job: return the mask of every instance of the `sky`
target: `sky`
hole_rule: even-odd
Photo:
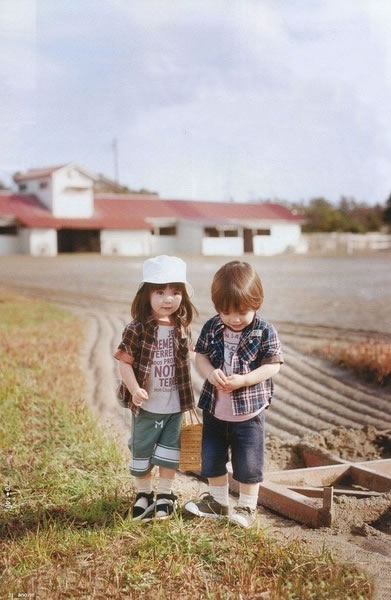
[[[113,140],[117,139],[119,180],[133,189],[146,188],[157,192],[164,198],[248,202],[267,199],[294,202],[322,196],[335,203],[343,194],[371,204],[384,203],[391,191],[391,1],[382,0],[85,0],[0,0],[0,180],[9,184],[15,171],[74,162],[87,169],[113,178],[115,174]]]

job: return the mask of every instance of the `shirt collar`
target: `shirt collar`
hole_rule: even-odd
[[[255,312],[255,315],[253,321],[242,330],[241,329],[241,334],[245,335],[241,338],[243,339],[255,328],[257,328],[260,322],[260,320],[257,312]],[[219,314],[217,314],[216,330],[216,334],[219,334],[223,332],[225,325],[222,320]]]
[[[145,327],[151,330],[155,331],[159,325],[159,324],[156,320],[153,315],[151,315],[146,319],[145,323]],[[175,322],[171,325],[175,326],[175,332],[180,331],[181,333],[181,337],[186,337],[186,332],[185,328],[181,322],[180,318],[176,315]]]
[[[158,324],[153,315],[150,315],[145,321],[145,327],[149,328],[154,329]]]

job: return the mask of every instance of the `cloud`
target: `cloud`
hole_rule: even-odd
[[[390,37],[391,4],[383,0],[306,1],[290,0],[180,0],[139,2],[126,0],[94,0],[40,3],[4,0],[7,36],[1,42],[3,61],[0,71],[8,86],[2,101],[6,148],[11,148],[12,161],[51,165],[76,159],[95,171],[112,172],[110,141],[116,135],[119,139],[121,178],[130,185],[154,188],[164,196],[219,199],[233,196],[237,199],[280,196],[291,200],[322,194],[336,200],[342,193],[371,201],[382,200],[389,194],[390,150]],[[12,29],[22,2],[30,6],[23,23]],[[0,161],[9,161],[9,155],[0,153]]]
[[[232,196],[242,201],[257,197],[299,198],[322,193],[334,199],[340,194],[348,194],[361,172],[368,151],[375,151],[370,123],[358,126],[355,111],[339,105],[338,98],[326,87],[313,90],[310,84],[292,83],[287,104],[285,90],[264,90],[262,95],[258,92],[228,92],[224,89],[207,91],[190,105],[179,107],[165,107],[149,113],[148,118],[139,118],[124,134],[122,139],[133,140],[120,148],[122,168],[131,173],[132,182],[139,186],[145,181],[151,181],[153,189],[160,189],[163,195],[224,199]],[[344,181],[345,187],[335,194],[335,179]],[[363,196],[371,197],[371,180],[362,192]],[[175,178],[179,193],[170,192],[170,182]],[[348,160],[350,173],[343,172]],[[144,140],[143,146],[136,140]]]
[[[0,78],[4,89],[27,90],[36,88],[36,63],[35,59],[36,37],[36,3],[29,0],[4,0],[0,4]]]

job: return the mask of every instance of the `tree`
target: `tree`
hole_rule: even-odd
[[[363,233],[370,231],[378,231],[381,227],[383,220],[383,208],[378,204],[374,206],[369,205],[364,202],[359,202],[352,197],[341,196],[338,205],[334,205],[322,197],[310,199],[308,206],[302,203],[299,206],[299,211],[307,221],[303,227],[303,231],[308,232],[340,232]],[[390,223],[391,221],[391,196],[390,198]]]
[[[305,210],[305,217],[307,218],[307,222],[303,227],[303,231],[308,232],[326,232],[333,231],[335,223],[334,212],[334,208],[331,203],[321,197],[310,199],[308,207]]]
[[[391,223],[391,194],[390,194],[386,202],[386,204],[385,208],[383,212],[383,222],[389,225],[390,227]]]

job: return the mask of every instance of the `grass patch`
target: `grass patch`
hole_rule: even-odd
[[[363,340],[363,341],[351,343],[345,343],[335,342],[327,344],[322,348],[317,348],[317,352],[340,366],[347,368],[354,372],[367,381],[377,383],[381,385],[387,385],[391,380],[391,344]]]
[[[2,496],[0,511],[0,587],[6,597],[17,597],[24,593],[37,598],[149,598],[214,599],[265,598],[276,600],[349,598],[365,600],[372,597],[372,587],[366,576],[350,565],[337,565],[326,549],[314,554],[298,543],[282,546],[263,531],[245,531],[224,522],[203,522],[176,517],[170,522],[135,524],[123,517],[132,498],[126,461],[114,443],[106,438],[83,402],[84,380],[78,366],[78,354],[82,331],[81,322],[63,311],[40,301],[18,297],[4,296],[0,298],[0,358],[2,366],[0,382],[0,407],[2,418],[0,425],[1,487],[8,492]]]

